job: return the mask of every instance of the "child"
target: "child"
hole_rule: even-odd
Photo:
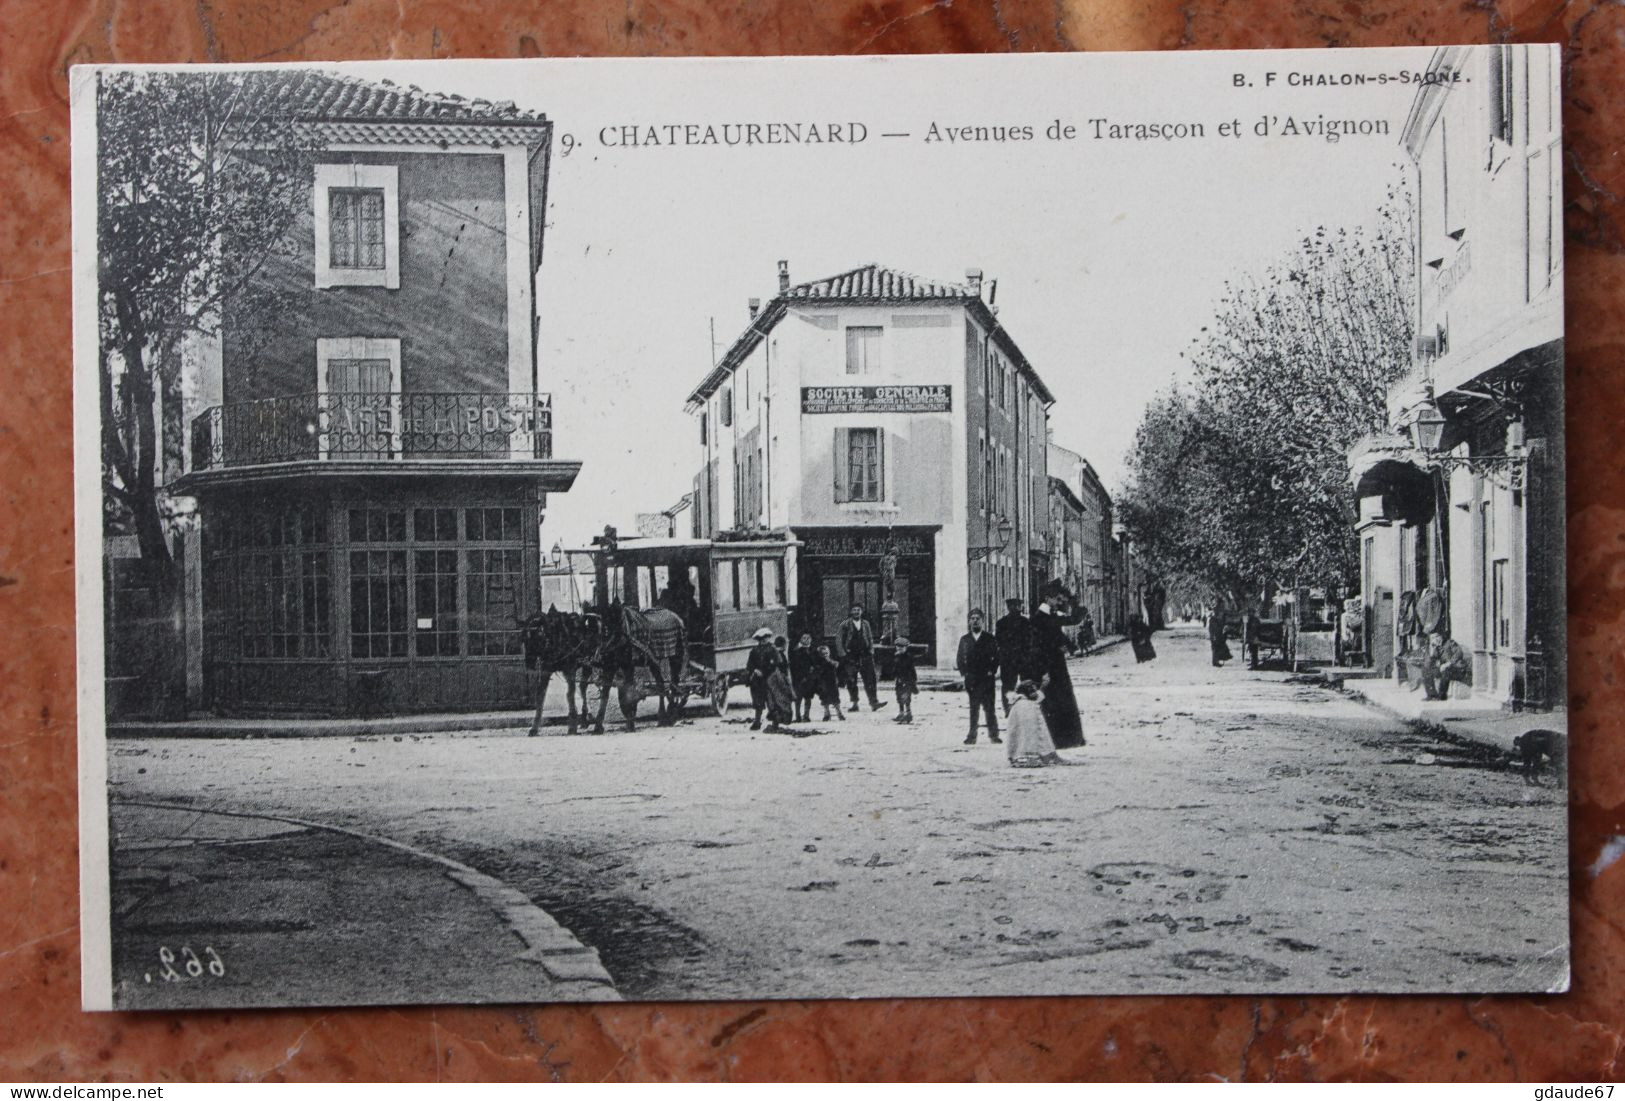
[[[833,657],[828,644],[822,644],[817,647],[817,661],[815,668],[817,692],[824,709],[823,718],[827,722],[831,717],[832,708],[837,719],[846,721],[840,705],[840,663]]]
[[[791,671],[787,638],[778,635],[774,640],[774,667],[768,679],[768,688],[770,719],[774,725],[769,727],[770,732],[776,732],[777,723],[794,723],[795,713],[795,703],[791,679]]]
[[[1048,729],[1048,725],[1039,702],[1040,693],[1037,685],[1030,680],[1023,680],[1016,687],[1017,696],[1009,713],[1006,735],[1008,760],[1012,766],[1029,768],[1062,763]]]
[[[818,655],[813,646],[811,633],[803,632],[790,656],[790,667],[792,687],[796,698],[796,722],[810,722],[812,702],[818,694],[819,672]]]
[[[899,713],[894,721],[905,724],[912,723],[911,701],[918,690],[917,672],[909,640],[900,634],[895,640],[894,681]]]

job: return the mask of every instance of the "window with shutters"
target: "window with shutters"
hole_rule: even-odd
[[[877,502],[883,500],[882,453],[882,431],[877,428],[856,428],[847,430],[845,471],[848,501]]]
[[[384,239],[384,193],[382,189],[345,188],[329,190],[329,265],[335,269],[383,269],[385,256]]]
[[[846,373],[852,375],[878,374],[881,367],[881,341],[883,328],[879,326],[851,326],[846,329]]]
[[[372,286],[396,289],[400,288],[398,168],[392,165],[323,164],[315,166],[314,218],[315,280],[317,288]]]

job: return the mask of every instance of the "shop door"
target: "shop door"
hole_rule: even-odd
[[[841,622],[847,619],[852,606],[862,606],[873,631],[878,637],[880,624],[879,614],[881,601],[879,580],[872,577],[826,577],[821,585],[822,630],[826,638],[833,638]]]
[[[1395,607],[1393,590],[1384,587],[1377,587],[1370,610],[1371,619],[1367,632],[1371,666],[1383,676],[1389,676],[1393,673],[1394,653]]]

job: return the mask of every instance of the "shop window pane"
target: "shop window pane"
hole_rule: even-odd
[[[367,658],[405,656],[407,645],[407,613],[406,559],[404,551],[356,551],[351,553],[351,643],[353,656]]]
[[[454,656],[458,654],[457,551],[420,551],[414,554],[415,586],[415,651],[418,656]]]
[[[414,515],[414,539],[419,542],[453,542],[457,539],[456,522],[456,509],[416,509]]]
[[[522,510],[516,507],[493,508],[467,510],[468,540],[478,542],[517,542],[522,540],[521,521]]]
[[[351,508],[348,512],[349,539],[353,543],[405,542],[406,537],[406,515],[404,510],[362,509]]]
[[[515,626],[523,584],[523,567],[522,552],[516,548],[468,551],[468,629],[469,651],[470,655],[507,655],[520,653],[519,637]]]

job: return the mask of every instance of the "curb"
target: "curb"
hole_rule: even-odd
[[[1439,727],[1453,737],[1506,753],[1512,752],[1513,737],[1527,730],[1561,726],[1566,736],[1567,726],[1566,712],[1559,720],[1553,713],[1504,711],[1480,716],[1411,714],[1373,698],[1357,688],[1345,685],[1333,690],[1378,713],[1404,723],[1423,723]]]
[[[535,712],[527,710],[506,712],[448,713],[365,719],[208,719],[165,722],[157,721],[115,722],[106,725],[107,738],[283,738],[359,736],[485,731],[503,729],[529,728]]]
[[[109,806],[120,805],[194,814],[203,813],[227,817],[280,822],[304,828],[345,835],[364,842],[385,847],[439,866],[450,878],[467,889],[499,916],[527,947],[517,958],[538,963],[553,982],[572,997],[551,999],[561,1001],[618,1001],[622,999],[596,950],[582,943],[567,929],[511,885],[450,858],[405,843],[348,828],[282,815],[202,809],[184,804],[122,799],[109,801]]]

